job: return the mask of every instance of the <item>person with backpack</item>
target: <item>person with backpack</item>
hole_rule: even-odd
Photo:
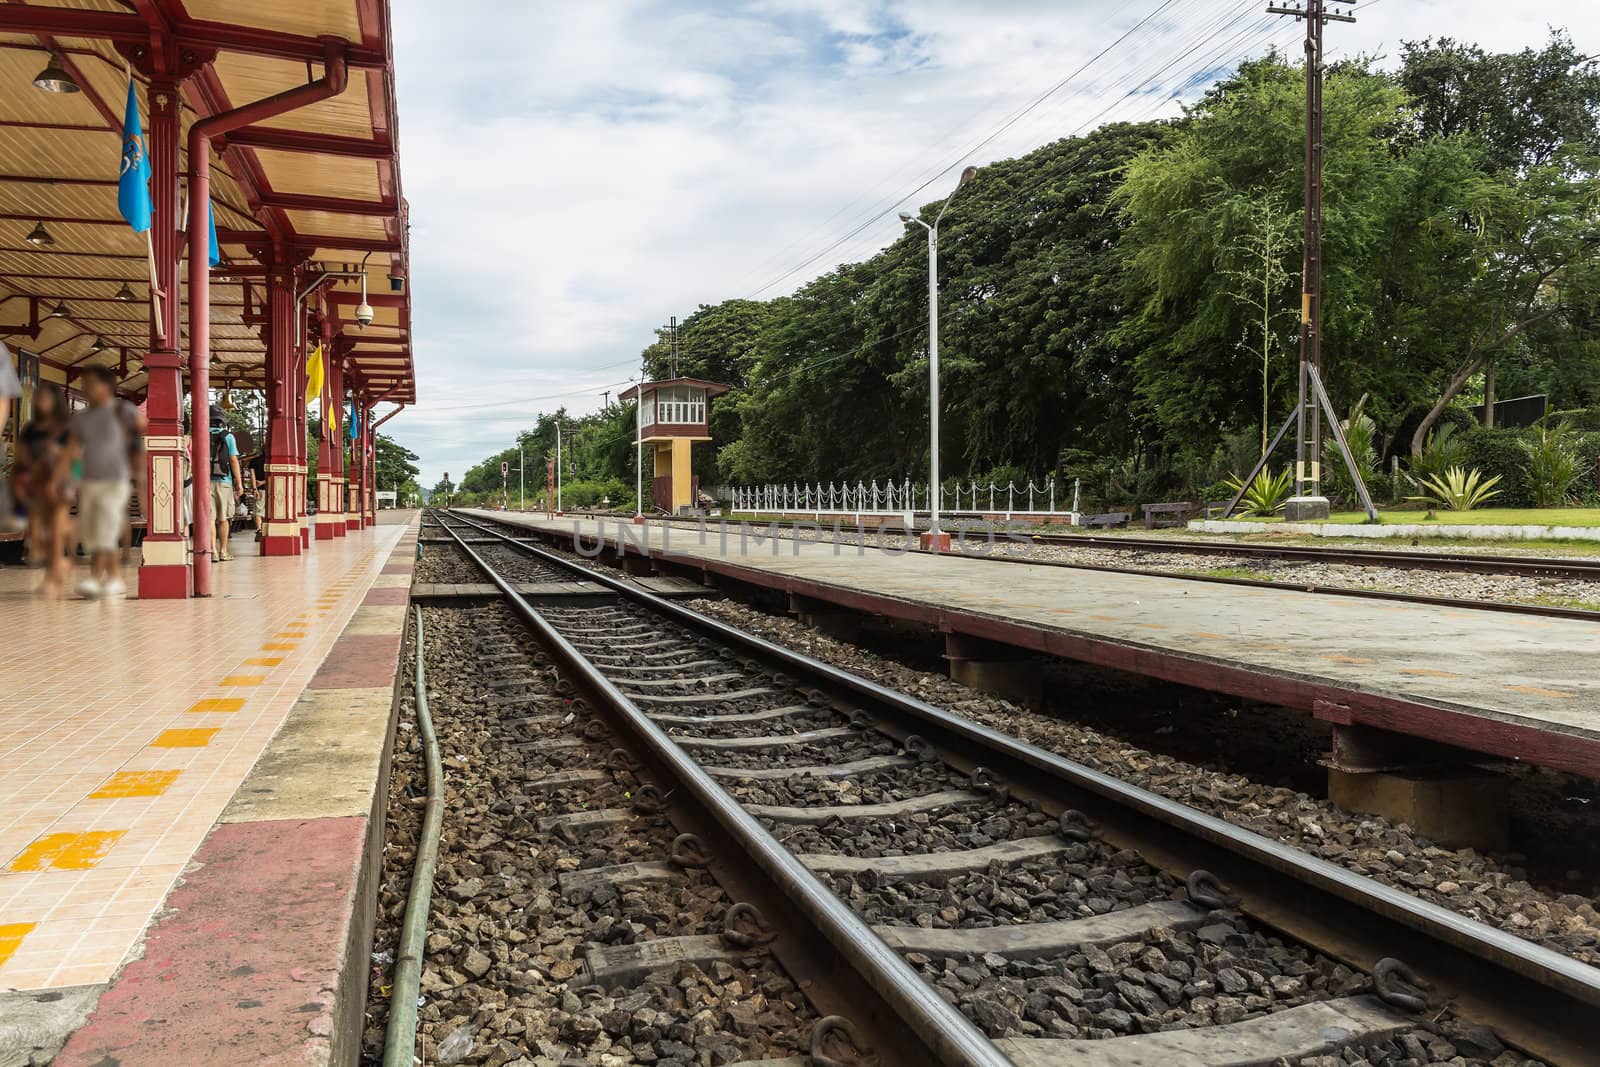
[[[224,423],[225,411],[214,403],[210,408],[210,447],[211,461],[210,480],[212,504],[216,526],[216,539],[212,557],[214,562],[230,561],[234,558],[229,551],[229,536],[236,505],[236,494],[243,481],[239,460],[239,452],[235,436],[226,430]]]

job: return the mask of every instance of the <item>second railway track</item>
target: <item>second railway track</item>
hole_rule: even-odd
[[[435,516],[473,569],[489,579],[547,648],[592,710],[624,738],[669,809],[761,883],[779,931],[774,953],[809,939],[854,972],[848,985],[868,992],[858,1020],[887,1063],[1268,1063],[1351,1048],[1373,1050],[1371,1063],[1427,1063],[1449,1044],[1431,1022],[1489,1024],[1510,1044],[1549,1063],[1583,1063],[1599,1034],[1600,976],[1586,966],[722,624],[472,521]],[[614,598],[530,603],[512,584],[557,576],[604,585]],[[1433,986],[1428,1014],[1402,980],[1396,957]],[[636,865],[585,872],[585,880],[607,884],[642,877]],[[597,950],[590,965],[604,979],[608,956]],[[666,960],[696,947],[657,946]],[[578,821],[617,818],[603,809]]]
[[[1099,549],[1126,552],[1159,552],[1188,555],[1223,556],[1254,560],[1314,563],[1511,576],[1600,581],[1600,559],[1553,556],[1515,555],[1446,550],[1422,551],[1334,546],[1247,544],[1217,540],[1192,540],[1132,535],[1077,534],[1039,531],[1019,522],[979,522],[973,529],[1011,530],[1025,542],[1054,546]],[[750,519],[753,525],[764,526],[771,522],[782,528],[808,528],[820,525],[825,532],[832,532],[832,523],[826,516],[816,521]],[[904,533],[900,525],[862,526],[868,532]],[[723,521],[657,516],[650,521],[684,523]],[[965,521],[960,515],[948,517],[947,525],[954,527]],[[854,535],[858,526],[847,522],[840,529]]]

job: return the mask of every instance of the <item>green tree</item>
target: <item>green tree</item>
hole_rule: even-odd
[[[1422,136],[1470,135],[1483,143],[1485,162],[1492,171],[1521,173],[1554,162],[1558,154],[1574,148],[1589,156],[1600,155],[1600,69],[1592,57],[1581,55],[1565,32],[1554,31],[1544,48],[1497,54],[1447,38],[1405,43],[1399,82],[1415,103],[1415,127]]]

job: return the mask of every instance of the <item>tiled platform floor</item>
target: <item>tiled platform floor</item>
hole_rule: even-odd
[[[304,557],[266,559],[244,553],[218,568],[214,598],[188,601],[41,601],[27,592],[34,573],[17,567],[0,570],[0,833],[0,990],[55,988],[105,982],[111,978],[348,623],[362,624],[361,613],[403,613],[405,604],[361,607],[405,525],[381,525],[343,538],[314,544]]]

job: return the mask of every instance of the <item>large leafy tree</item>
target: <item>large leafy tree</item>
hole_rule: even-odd
[[[1240,297],[1229,269],[1239,269],[1239,251],[1258,227],[1251,205],[1274,202],[1299,205],[1303,180],[1303,73],[1278,57],[1249,64],[1198,102],[1173,143],[1145,153],[1130,165],[1117,199],[1130,221],[1132,313],[1120,328],[1121,335],[1138,344],[1136,387],[1169,444],[1203,447],[1222,429],[1247,427],[1259,409],[1260,351],[1247,340],[1260,312]],[[1328,384],[1337,396],[1393,392],[1394,361],[1375,351],[1374,328],[1381,280],[1375,269],[1397,227],[1395,216],[1409,180],[1404,144],[1396,145],[1393,133],[1406,125],[1405,94],[1387,78],[1356,64],[1332,70],[1325,87],[1324,348]],[[1301,266],[1298,240],[1281,248],[1275,275],[1298,278]],[[1272,409],[1285,412],[1292,401],[1292,375],[1280,375]]]

